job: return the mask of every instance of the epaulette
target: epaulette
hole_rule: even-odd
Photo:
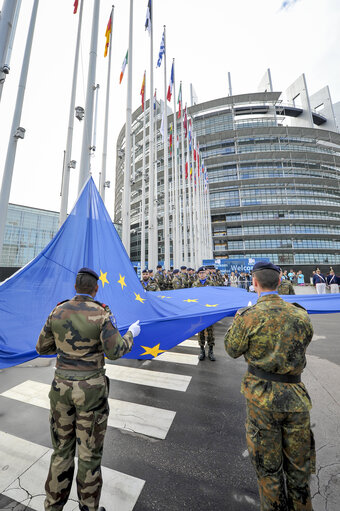
[[[251,308],[255,306],[254,305],[255,305],[257,304],[253,304],[253,305],[244,307],[239,309],[238,308],[237,315],[242,315]]]
[[[303,306],[296,302],[291,302],[291,304],[297,307],[302,309],[307,312],[307,308],[306,310]]]
[[[99,305],[103,308],[108,311],[110,311],[110,310],[109,306],[99,301],[94,300],[95,303]]]
[[[58,303],[57,302],[57,306],[58,306],[64,303],[69,301],[69,299],[67,299],[62,301]]]

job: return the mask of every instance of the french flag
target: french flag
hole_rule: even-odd
[[[171,100],[173,87],[174,81],[174,64],[172,64],[170,80],[167,93],[167,99],[170,103]]]

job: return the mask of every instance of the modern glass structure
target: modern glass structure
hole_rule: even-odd
[[[340,264],[340,135],[338,127],[340,123],[340,104],[332,104],[328,86],[310,96],[304,75],[300,76],[284,93],[273,91],[269,69],[260,83],[258,92],[230,96],[195,105],[187,109],[199,142],[200,151],[209,177],[211,220],[215,258],[241,258],[268,257],[277,264]],[[136,138],[135,162],[136,174],[131,196],[131,260],[140,260],[140,233],[141,179],[139,171],[142,154],[141,121],[143,112],[139,109],[133,113],[133,126]],[[120,221],[123,173],[124,129],[122,129],[117,146],[115,222]],[[159,259],[162,259],[162,226],[163,202],[162,141],[159,135],[158,146],[158,183]],[[173,122],[172,114],[168,119],[168,123]],[[146,187],[146,204],[148,191]]]

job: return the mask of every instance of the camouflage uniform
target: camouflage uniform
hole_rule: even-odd
[[[198,340],[200,348],[204,350],[205,346],[205,334],[207,337],[207,343],[209,347],[210,348],[211,348],[215,345],[214,332],[213,325],[208,326],[204,331],[199,332],[199,340]],[[210,279],[206,278],[204,282],[203,282],[199,279],[195,280],[195,281],[192,285],[192,287],[201,287],[212,286],[214,285]]]
[[[154,278],[154,282],[158,285],[159,289],[160,290],[164,290],[166,289],[166,285],[164,276],[162,271],[157,271]]]
[[[293,286],[289,280],[285,280],[283,279],[280,283],[278,289],[279,296],[280,295],[295,295],[295,292]]]
[[[143,287],[146,291],[160,291],[160,289],[157,283],[153,279],[149,278],[147,281],[141,280],[141,283]]]
[[[184,272],[180,272],[179,275],[182,281],[182,288],[188,288],[189,286],[189,278],[188,274]]]
[[[75,297],[58,305],[50,314],[40,334],[36,348],[37,352],[42,355],[57,354],[55,376],[49,393],[50,405],[50,421],[51,437],[54,450],[52,455],[48,477],[45,486],[46,494],[45,511],[61,511],[68,499],[72,484],[74,469],[74,458],[77,444],[78,452],[77,490],[81,511],[94,511],[98,509],[102,485],[101,466],[104,439],[109,412],[108,398],[109,390],[109,380],[105,375],[104,362],[104,354],[110,359],[116,359],[130,351],[133,343],[133,336],[129,330],[122,338],[115,325],[115,321],[109,308],[87,295],[76,295]]]
[[[174,290],[177,289],[182,289],[183,287],[183,282],[181,277],[180,274],[176,274],[173,276],[172,283],[172,287]]]
[[[276,379],[283,375],[300,375],[306,364],[305,352],[313,336],[313,328],[306,311],[298,305],[285,302],[276,293],[261,296],[254,306],[245,308],[234,320],[225,337],[225,349],[231,357],[236,358],[242,355],[251,367],[264,371],[263,378],[253,375],[248,371],[242,382],[241,390],[247,401],[247,410],[246,433],[248,448],[257,475],[262,511],[273,510],[312,511],[309,485],[310,474],[315,471],[315,452],[313,436],[310,427],[310,418],[311,400],[303,383],[289,383],[268,380],[268,373]]]

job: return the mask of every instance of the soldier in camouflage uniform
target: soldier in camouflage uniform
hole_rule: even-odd
[[[236,358],[243,355],[248,364],[248,371],[243,380],[241,390],[246,399],[247,407],[246,433],[248,448],[257,475],[262,511],[311,511],[312,507],[309,485],[310,474],[315,471],[315,449],[313,435],[310,428],[310,418],[311,400],[300,376],[306,364],[306,350],[313,336],[313,328],[307,313],[300,305],[285,302],[278,296],[279,268],[270,263],[260,262],[253,266],[253,283],[259,298],[255,305],[238,311],[232,324],[225,336],[225,349],[231,357]]]
[[[160,289],[158,285],[150,276],[149,270],[145,269],[142,272],[142,278],[141,283],[143,287],[146,291],[160,291]]]
[[[164,277],[162,267],[161,265],[157,265],[157,270],[155,275],[154,280],[158,286],[160,290],[165,290],[166,288],[165,278]]]
[[[195,282],[196,278],[195,270],[192,268],[188,268],[188,287],[190,288],[192,287],[194,282]]]
[[[200,361],[204,360],[206,355],[205,350],[205,345],[206,341],[205,338],[207,335],[207,342],[209,349],[208,353],[208,357],[211,361],[215,361],[216,359],[213,352],[213,348],[215,344],[214,339],[214,334],[213,325],[210,326],[200,332],[199,333],[199,340],[198,340],[201,351],[199,358]],[[192,287],[203,287],[215,285],[207,277],[207,273],[206,267],[202,266],[197,270],[198,277],[193,284]]]
[[[114,318],[108,306],[94,300],[98,287],[97,283],[98,275],[90,268],[82,268],[77,275],[75,288],[77,292],[76,296],[57,305],[48,317],[39,337],[36,348],[37,352],[42,355],[57,354],[56,369],[49,396],[50,400],[50,421],[51,437],[54,450],[45,487],[46,497],[44,505],[45,511],[61,511],[69,498],[74,472],[74,456],[78,445],[77,491],[80,511],[97,511],[102,487],[101,464],[104,440],[109,412],[108,398],[109,390],[109,379],[105,376],[104,355],[111,359],[117,359],[131,350],[134,336],[140,333],[139,321],[130,326],[128,331],[122,338],[117,328]],[[105,511],[102,506],[99,511]]]
[[[281,295],[295,295],[295,291],[293,286],[289,279],[283,279],[282,276],[282,269],[280,269],[280,283],[278,287],[278,294]]]
[[[181,280],[182,278],[182,288],[188,288],[189,286],[187,270],[187,267],[185,266],[181,266],[180,269],[180,275],[179,273]]]
[[[182,279],[180,275],[180,273],[178,269],[174,269],[173,271],[172,284],[172,289],[181,289],[183,288],[183,284]]]

